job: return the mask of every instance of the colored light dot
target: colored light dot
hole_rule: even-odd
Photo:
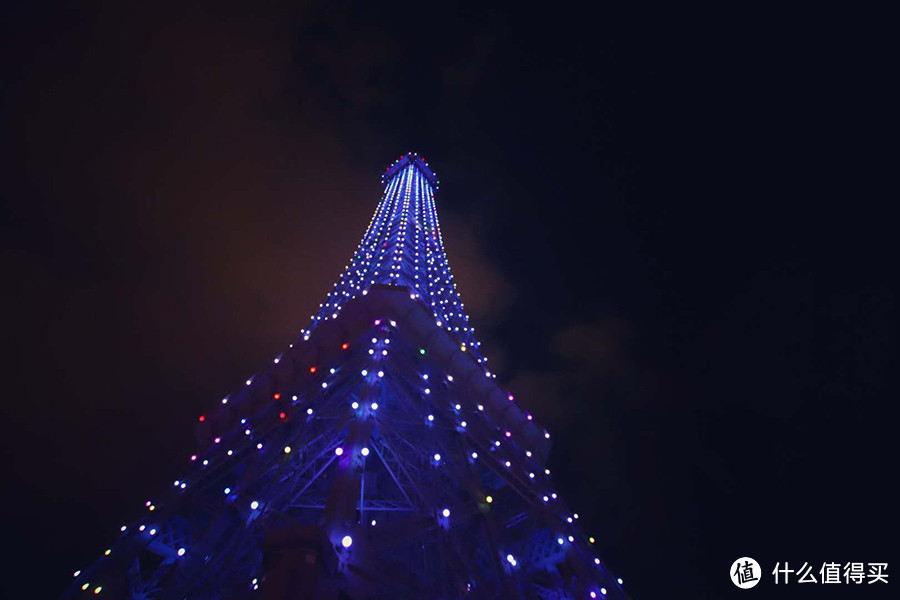
[[[281,396],[281,394],[279,393],[275,393],[273,396],[273,397],[275,400],[279,400]]]
[[[345,343],[341,345],[341,349],[344,350],[348,349],[349,345],[348,343]]]
[[[205,420],[205,415],[200,415],[199,418],[199,422],[204,422]]]
[[[93,591],[94,594],[96,595],[102,592],[102,586],[97,586]]]
[[[420,355],[424,355],[426,352],[424,348],[420,348],[419,351]]]
[[[90,584],[88,583],[86,583],[82,585],[81,589],[83,590],[87,590]]]
[[[315,366],[313,366],[309,368],[309,372],[311,373],[315,373],[317,369],[317,367]]]
[[[335,455],[340,456],[344,453],[342,452],[344,452],[342,447],[336,447],[334,453],[335,451]]]
[[[344,548],[348,548],[352,546],[353,540],[351,536],[347,535],[342,538],[341,543],[341,544]]]
[[[226,495],[231,493],[231,488],[227,487],[222,491],[226,494]]]
[[[185,554],[186,550],[186,549],[182,547],[177,551],[177,555],[179,556],[183,556]]]
[[[284,449],[284,453],[289,454],[291,451],[291,447],[289,446],[285,446]]]
[[[493,500],[492,496],[488,495],[485,498],[486,503],[490,504],[491,502],[492,504]]]
[[[259,506],[259,502],[255,500],[250,503],[250,508],[253,510],[257,510]]]
[[[111,553],[111,549],[106,549],[104,553],[105,556],[109,556]]]

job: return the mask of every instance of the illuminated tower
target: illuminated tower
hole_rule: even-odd
[[[462,305],[445,255],[434,197],[439,181],[422,157],[408,153],[385,170],[384,194],[353,258],[300,338],[198,422],[199,449],[170,489],[147,503],[139,519],[121,529],[109,552],[78,573],[63,598],[84,597],[97,591],[101,597],[167,600],[237,598],[287,599],[366,598],[625,598],[621,581],[611,574],[578,527],[578,515],[561,500],[544,465],[551,438],[495,381]]]

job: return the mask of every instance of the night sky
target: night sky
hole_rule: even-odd
[[[426,3],[361,3],[351,10],[323,2],[187,7],[191,3],[11,2],[0,16],[3,324],[3,538],[6,557],[0,591],[7,598],[53,598],[155,497],[180,475],[195,447],[195,420],[294,341],[353,253],[381,194],[379,177],[385,166],[407,150],[423,153],[442,179],[437,202],[451,267],[497,377],[556,439],[550,462],[560,489],[634,599],[754,595],[733,587],[726,572],[736,558],[749,555],[767,566],[835,561],[890,562],[891,586],[814,586],[819,597],[885,597],[896,583],[897,446],[889,382],[896,321],[893,196],[877,181],[897,168],[878,147],[887,137],[880,112],[897,71],[881,64],[889,53],[885,16],[755,7],[583,8],[559,3],[465,10]],[[803,586],[776,589],[767,574],[755,597],[807,597]]]

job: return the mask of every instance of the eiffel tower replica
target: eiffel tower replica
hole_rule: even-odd
[[[578,526],[578,516],[557,493],[545,464],[552,439],[495,379],[461,301],[444,250],[435,201],[439,180],[424,159],[411,152],[398,159],[383,172],[384,192],[356,252],[306,330],[265,369],[198,419],[199,450],[169,490],[147,503],[140,519],[126,526],[98,561],[78,572],[62,598],[111,597],[137,600],[250,599],[542,599],[625,598],[621,580],[612,575]]]

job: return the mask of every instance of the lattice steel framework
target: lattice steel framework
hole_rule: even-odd
[[[130,599],[355,598],[625,598],[621,580],[613,577],[577,526],[578,516],[558,497],[544,464],[551,437],[494,380],[459,297],[445,255],[434,198],[438,180],[423,158],[408,153],[385,170],[385,191],[357,251],[300,339],[197,424],[201,448],[182,477],[134,523],[124,527],[106,555],[76,575],[63,599],[96,595]]]

